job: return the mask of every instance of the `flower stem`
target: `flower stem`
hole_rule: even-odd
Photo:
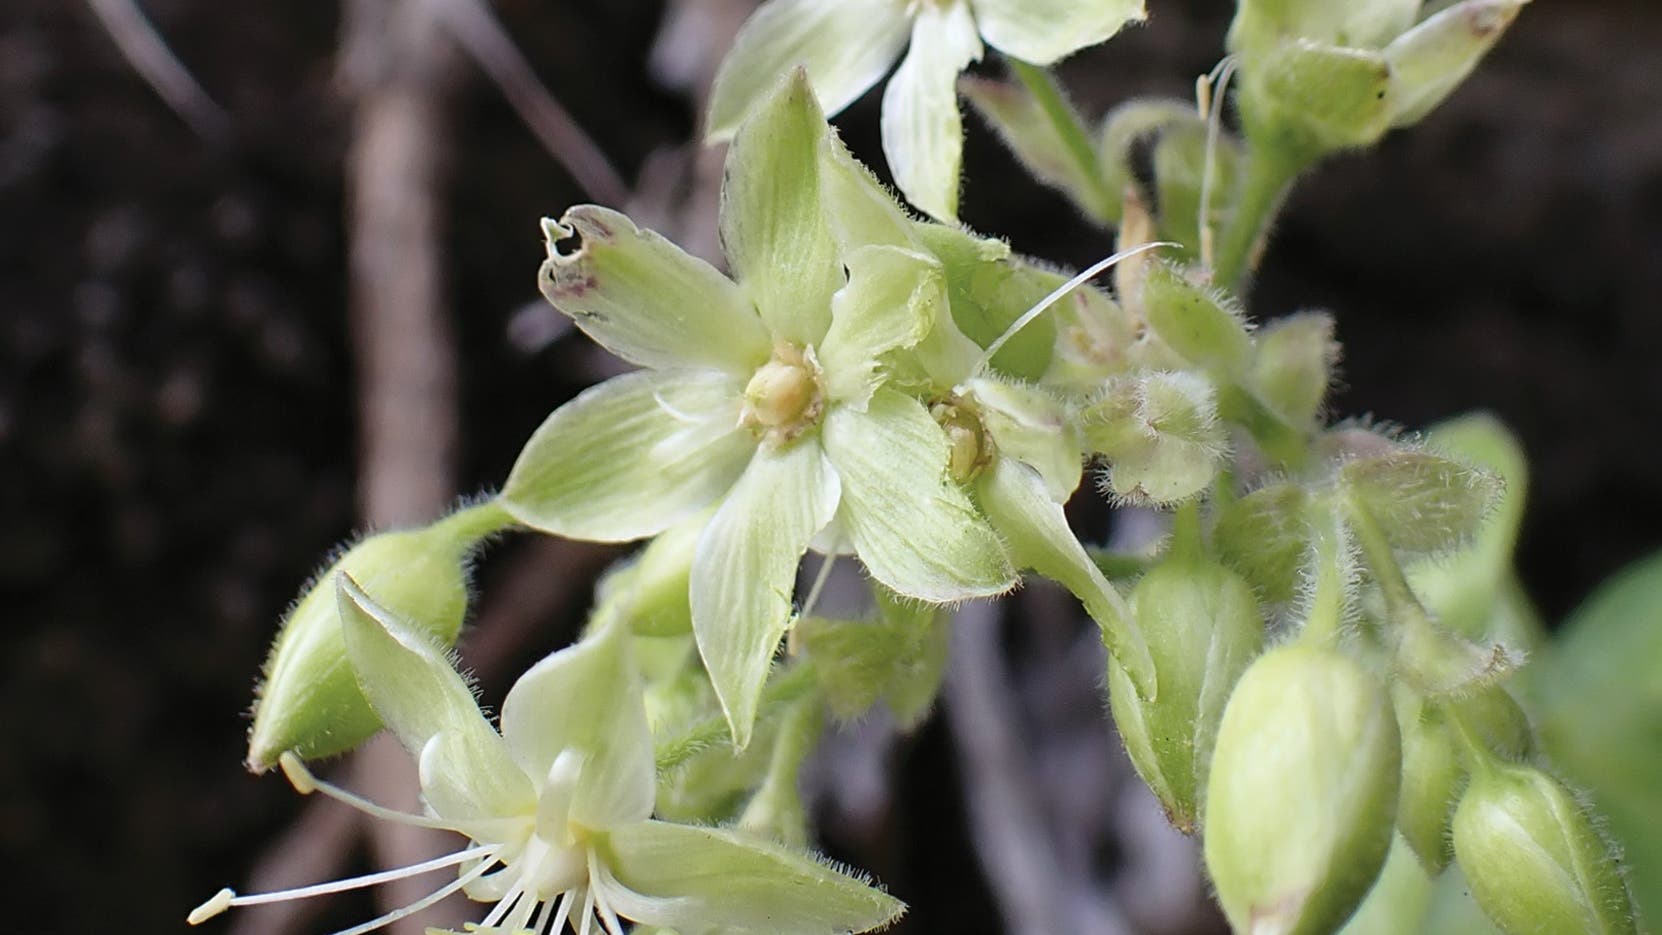
[[[1245,174],[1240,183],[1239,196],[1218,243],[1214,266],[1214,282],[1238,293],[1244,293],[1244,279],[1257,265],[1261,258],[1263,241],[1269,226],[1283,204],[1293,181],[1306,166],[1284,156],[1269,154],[1262,146],[1253,147],[1246,162]]]
[[[1046,69],[1007,55],[1006,59],[1012,73],[1033,97],[1052,125],[1069,154],[1090,186],[1091,212],[1106,222],[1115,216],[1115,194],[1109,191],[1102,173],[1096,150],[1054,76]]]
[[[706,749],[729,740],[731,736],[731,728],[724,715],[716,715],[696,722],[679,735],[659,744],[656,753],[657,768],[661,771],[675,768]],[[802,697],[815,688],[817,681],[813,666],[805,660],[800,660],[777,672],[764,688],[758,705],[757,720],[762,721],[775,709]]]
[[[433,526],[435,531],[441,531],[453,539],[472,543],[504,530],[516,524],[514,517],[502,506],[497,498],[493,497],[459,509],[435,522]]]

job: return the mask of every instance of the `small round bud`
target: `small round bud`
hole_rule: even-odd
[[[946,434],[949,444],[949,473],[958,484],[966,484],[975,478],[992,460],[995,454],[993,441],[975,410],[963,401],[954,398],[930,404],[930,412]]]
[[[1455,813],[1452,826],[1453,847],[1474,899],[1507,935],[1559,932],[1592,935],[1630,935],[1637,931],[1632,901],[1609,845],[1602,839],[1583,807],[1564,786],[1534,767],[1490,761],[1476,769]]]
[[[1116,379],[1080,414],[1086,450],[1106,457],[1110,463],[1107,479],[1112,494],[1131,502],[1175,503],[1191,498],[1209,486],[1215,478],[1228,447],[1224,426],[1218,419],[1215,391],[1207,379],[1190,372],[1154,372]]]
[[[793,440],[817,422],[823,412],[824,406],[818,366],[810,355],[790,345],[776,350],[772,358],[755,371],[743,391],[744,405],[740,420],[756,434],[776,445]]]
[[[308,760],[345,752],[374,734],[382,725],[361,692],[346,653],[337,604],[337,579],[347,573],[393,612],[426,628],[433,638],[449,646],[460,630],[467,603],[466,553],[489,530],[455,525],[476,511],[493,511],[494,505],[486,504],[421,529],[376,534],[349,548],[312,582],[287,616],[268,658],[249,736],[248,767],[258,772],[270,768],[286,750]]]
[[[1203,556],[1170,558],[1144,575],[1132,594],[1133,615],[1151,650],[1159,692],[1154,702],[1140,698],[1123,667],[1111,658],[1108,664],[1109,701],[1113,717],[1135,768],[1161,801],[1173,826],[1192,834],[1201,822],[1201,799],[1216,733],[1232,688],[1263,644],[1264,625],[1251,589],[1241,577]]]
[[[1275,411],[1301,428],[1312,429],[1331,385],[1340,347],[1335,340],[1333,318],[1326,313],[1308,312],[1286,317],[1268,324],[1255,333],[1254,352],[1249,374],[1250,383],[1259,396]]]
[[[1389,695],[1379,679],[1336,649],[1294,643],[1268,651],[1246,670],[1227,705],[1217,739],[1207,789],[1204,855],[1222,907],[1236,931],[1256,935],[1329,935],[1355,910],[1379,874],[1392,838],[1400,772],[1400,741]]]
[[[1275,158],[1289,165],[1305,164],[1333,152],[1374,144],[1388,129],[1394,112],[1391,98],[1391,69],[1382,53],[1367,49],[1337,46],[1302,38],[1279,44],[1245,65],[1238,99],[1247,136]]]

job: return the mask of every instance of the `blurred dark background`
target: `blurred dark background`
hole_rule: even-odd
[[[0,9],[0,586],[6,625],[0,658],[0,839],[7,903],[37,931],[177,931],[187,909],[222,885],[243,885],[305,805],[277,778],[250,778],[239,766],[251,687],[278,617],[329,548],[371,517],[398,514],[367,501],[364,391],[377,296],[420,290],[447,324],[455,365],[454,460],[440,460],[445,497],[499,484],[521,442],[548,412],[606,367],[537,303],[538,217],[590,198],[531,132],[470,54],[442,48],[430,85],[439,119],[428,154],[437,267],[354,291],[348,257],[366,214],[351,197],[384,176],[349,162],[369,101],[388,83],[341,69],[344,23],[337,4],[144,0],[145,13],[226,118],[195,132],[144,83],[86,2],[9,0]],[[1604,576],[1657,545],[1662,508],[1662,314],[1662,7],[1648,0],[1538,1],[1466,86],[1421,126],[1391,135],[1377,151],[1327,164],[1301,187],[1281,225],[1250,307],[1261,318],[1317,306],[1335,311],[1346,350],[1338,413],[1373,413],[1414,427],[1475,408],[1492,409],[1521,435],[1534,471],[1520,560],[1524,579],[1549,620],[1561,617]],[[697,87],[743,0],[685,0],[680,28],[647,66],[666,14],[660,3],[500,0],[493,9],[541,79],[635,192],[631,210],[691,243],[710,244],[709,162],[693,155]],[[906,932],[1000,932],[985,873],[967,842],[952,735],[938,721],[886,755],[884,806],[852,832],[832,813],[825,843],[831,853],[870,868],[913,906]],[[1141,93],[1184,97],[1218,56],[1231,3],[1152,0],[1150,23],[1068,62],[1062,73],[1090,114]],[[502,587],[524,599],[482,614],[535,616],[531,630],[499,624],[489,645],[464,644],[490,692],[569,633],[604,553],[590,548],[500,548],[480,568],[481,595]],[[965,221],[1035,255],[1080,265],[1109,252],[1107,239],[1013,167],[986,129],[969,116]],[[857,154],[880,164],[871,96],[838,120]],[[1108,846],[1091,858],[1116,867],[1126,856]],[[1182,915],[1168,932],[1204,925]]]

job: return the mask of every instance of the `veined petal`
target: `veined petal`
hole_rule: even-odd
[[[843,498],[838,517],[860,557],[873,576],[901,595],[939,604],[1005,592],[1016,580],[999,539],[948,474],[948,438],[921,403],[887,386],[875,391],[865,411],[846,406],[833,407],[824,424],[823,442],[828,457],[841,479]]]
[[[1036,65],[1048,65],[1080,49],[1106,41],[1128,23],[1145,19],[1144,0],[971,0],[980,33],[987,43],[1001,51]]]
[[[979,406],[983,423],[1001,454],[1025,463],[1041,475],[1052,500],[1064,504],[1078,486],[1082,474],[1083,456],[1080,441],[1063,404],[1038,387],[989,376],[967,380],[966,387]]]
[[[819,151],[830,129],[800,68],[776,84],[740,127],[727,156],[721,199],[720,224],[723,245],[736,279],[773,334],[803,346],[819,342],[829,324],[831,295],[842,285],[843,271],[822,203],[819,175]]]
[[[829,114],[837,114],[879,80],[893,64],[906,44],[908,21],[903,4],[890,0],[772,0],[761,5],[740,29],[717,74],[712,88],[706,142],[717,142],[731,138],[750,109],[773,88],[779,76],[799,66],[806,69],[810,83]]]
[[[834,517],[839,497],[839,481],[813,439],[804,439],[780,451],[761,448],[700,537],[693,566],[690,599],[696,643],[731,728],[735,745],[742,748],[749,742],[760,695],[776,648],[790,620],[796,570],[811,538]]]
[[[831,399],[862,407],[879,382],[878,357],[890,351],[914,346],[928,334],[938,316],[948,313],[945,277],[939,262],[926,254],[897,247],[869,246],[856,248],[846,259],[849,274],[848,283],[832,297],[832,322],[818,353]]]
[[[408,752],[420,762],[424,779],[430,773],[440,778],[430,787],[424,780],[423,791],[439,816],[452,819],[496,817],[520,812],[534,802],[529,782],[509,757],[501,739],[482,714],[469,687],[451,663],[447,653],[424,634],[376,603],[350,576],[342,575],[336,585],[344,644],[366,699]]]
[[[1061,583],[1079,598],[1101,629],[1105,647],[1125,669],[1142,697],[1152,700],[1156,689],[1153,659],[1142,634],[1136,629],[1126,603],[1087,554],[1068,525],[1062,505],[1052,499],[1043,479],[1035,470],[1011,458],[998,458],[981,476],[976,487],[982,507],[1006,541],[1015,563]]]
[[[544,220],[549,255],[539,271],[539,285],[546,298],[594,340],[621,358],[646,367],[663,368],[709,366],[744,376],[767,359],[770,349],[769,337],[737,286],[714,268],[650,230],[642,230],[621,213],[591,204],[571,208],[559,222]],[[560,253],[557,243],[575,235],[583,241],[574,253]]]
[[[553,412],[525,444],[499,498],[518,521],[543,531],[576,539],[626,541],[654,535],[708,505],[732,485],[756,444],[738,425],[742,384],[718,372],[640,371],[619,376],[591,388]]]
[[[601,872],[595,875],[607,903],[622,916],[647,924],[691,932],[719,931],[763,935],[833,935],[872,930],[891,922],[904,911],[905,905],[863,880],[838,871],[808,855],[781,845],[728,830],[649,821],[614,830],[603,847]]]
[[[962,130],[956,92],[957,75],[971,62],[979,60],[984,50],[966,3],[956,2],[948,4],[923,3],[915,19],[909,52],[885,89],[881,121],[882,145],[897,185],[912,204],[938,219],[949,220],[956,218],[962,151]]]
[[[506,697],[501,714],[502,734],[516,762],[527,775],[545,778],[562,751],[574,751],[582,757],[579,778],[570,804],[570,819],[590,829],[605,829],[646,819],[652,814],[655,791],[655,770],[652,739],[626,627],[616,623],[544,658],[520,677]]]

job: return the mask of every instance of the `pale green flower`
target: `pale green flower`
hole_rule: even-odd
[[[958,74],[984,54],[984,43],[1018,59],[1043,66],[1113,36],[1125,23],[1143,18],[1143,0],[767,0],[745,24],[715,79],[708,121],[708,138],[715,142],[732,136],[747,112],[785,71],[803,66],[828,113],[835,115],[879,81],[906,52],[883,94],[882,144],[897,185],[913,204],[937,218],[950,219],[956,216],[963,135],[955,88]]]
[[[904,909],[896,899],[797,850],[730,830],[653,821],[656,770],[652,738],[626,630],[608,626],[533,666],[514,685],[503,703],[499,732],[483,716],[467,684],[424,632],[380,607],[350,579],[341,578],[339,601],[347,649],[365,695],[380,717],[418,761],[426,817],[392,812],[313,778],[291,753],[281,763],[300,792],[322,791],[375,817],[464,834],[471,843],[453,854],[399,870],[280,893],[239,896],[225,889],[189,916],[193,925],[229,908],[348,890],[450,867],[460,868],[458,877],[422,899],[338,935],[364,935],[458,892],[492,905],[480,927],[505,932],[602,932],[623,935],[623,920],[673,929],[685,935],[714,932],[778,935],[820,935],[864,931],[887,924]]]
[[[644,369],[593,387],[554,413],[527,443],[501,495],[505,508],[526,525],[571,538],[624,541],[652,536],[719,503],[695,544],[689,587],[692,623],[699,649],[740,747],[747,742],[773,654],[790,621],[796,568],[810,543],[853,550],[873,576],[903,596],[939,603],[997,594],[1015,582],[997,537],[948,475],[948,443],[923,403],[885,385],[888,357],[918,344],[945,309],[943,274],[934,258],[921,251],[851,239],[850,228],[887,196],[866,181],[831,134],[800,70],[742,126],[728,156],[720,227],[736,283],[618,213],[591,206],[575,208],[548,226],[550,256],[540,277],[546,296],[596,341]],[[558,241],[580,235],[581,247],[561,253]]]

